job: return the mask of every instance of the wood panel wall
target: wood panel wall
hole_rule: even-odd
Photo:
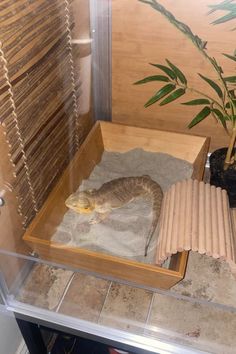
[[[160,88],[161,84],[151,83],[134,87],[133,83],[147,76],[157,74],[158,70],[152,67],[147,63],[165,63],[165,58],[167,58],[182,69],[192,86],[210,93],[211,88],[198,77],[199,72],[214,79],[215,75],[210,66],[187,38],[173,27],[164,17],[149,6],[136,0],[112,0],[112,19],[113,23],[112,36],[112,58],[113,62],[112,77],[113,87],[112,85],[113,121],[122,123],[156,128],[171,131],[185,132],[198,135],[210,136],[212,140],[211,149],[226,145],[229,140],[222,127],[215,122],[213,118],[208,118],[203,122],[189,131],[187,125],[198,111],[199,108],[181,106],[178,102],[184,102],[193,97],[189,95],[169,105],[162,107],[156,104],[147,108],[143,107],[144,103]],[[221,52],[233,54],[235,48],[235,32],[229,31],[232,27],[232,22],[223,25],[215,26],[209,24],[215,19],[219,17],[220,13],[210,15],[206,15],[209,9],[207,5],[220,3],[220,0],[160,0],[160,2],[180,20],[190,26],[193,32],[203,39],[208,41],[207,47],[210,55],[215,56],[224,67],[226,75],[235,72],[235,64],[222,56]]]

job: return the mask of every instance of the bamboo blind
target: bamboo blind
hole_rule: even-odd
[[[10,149],[10,158],[14,167],[15,175],[14,187],[18,196],[20,214],[23,215],[25,227],[42,205],[55,182],[80,145],[81,131],[78,109],[79,83],[79,78],[74,69],[71,41],[71,31],[73,24],[71,17],[70,1],[64,0],[17,0],[19,1],[5,0],[0,3],[0,16],[1,20],[0,31],[0,123],[4,127],[7,141]],[[77,51],[73,52],[78,55]]]
[[[236,248],[235,231],[232,222],[227,193],[224,189],[190,179],[175,183],[164,195],[160,221],[160,229],[157,248],[156,264],[161,264],[171,255],[184,250],[191,250],[217,258],[228,262],[233,273],[236,274]]]

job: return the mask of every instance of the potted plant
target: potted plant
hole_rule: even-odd
[[[181,70],[169,60],[167,58],[165,64],[150,64],[155,68],[160,70],[160,73],[144,78],[134,84],[138,85],[156,81],[165,83],[144,105],[146,107],[158,102],[160,106],[166,105],[180,98],[188,92],[195,94],[199,97],[181,104],[191,106],[201,106],[198,113],[189,124],[187,128],[192,128],[211,115],[222,124],[225,131],[229,136],[229,143],[228,147],[217,150],[211,154],[210,160],[211,180],[211,184],[222,187],[227,190],[231,207],[236,207],[236,150],[235,148],[236,134],[236,74],[226,77],[222,68],[215,58],[210,56],[207,51],[207,42],[202,40],[199,36],[195,35],[189,27],[184,23],[175,18],[173,14],[155,0],[137,0],[150,6],[161,14],[182,33],[189,38],[194,45],[211,65],[217,76],[217,80],[213,80],[199,73],[200,79],[204,80],[216,94],[212,96],[195,88],[189,86],[188,81],[182,70]],[[211,12],[219,10],[227,10],[227,14],[215,21],[215,24],[222,23],[236,18],[236,5],[233,0],[226,0],[219,4],[211,6]],[[236,63],[236,54],[222,54],[227,58]]]

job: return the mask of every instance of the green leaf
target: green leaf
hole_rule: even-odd
[[[231,108],[231,106],[230,102],[227,102],[225,105],[226,108],[229,109]],[[235,107],[236,107],[236,100],[234,99],[232,99],[232,101]]]
[[[152,3],[152,1],[142,0],[137,0],[143,3],[151,5]]]
[[[146,108],[151,105],[153,104],[168,94],[175,89],[176,86],[172,84],[167,84],[158,91],[144,106]]]
[[[234,61],[236,61],[236,56],[231,55],[223,53],[224,56]]]
[[[210,14],[218,10],[228,10],[232,9],[235,5],[231,3],[235,0],[226,0],[218,4],[214,5],[209,5],[208,7],[212,9],[207,13]]]
[[[195,117],[190,123],[188,126],[189,130],[191,128],[200,122],[208,116],[210,115],[211,111],[211,109],[207,106],[205,106]]]
[[[218,11],[227,11],[228,13],[226,15],[222,16],[213,22],[211,22],[215,25],[224,23],[236,19],[236,4],[232,2],[234,2],[234,0],[226,0],[216,5],[211,5],[209,6],[211,9],[208,14]],[[235,30],[235,28],[231,29],[234,30]]]
[[[150,65],[151,65],[158,68],[163,71],[172,79],[176,79],[176,76],[174,72],[168,67],[163,65],[150,63]]]
[[[213,108],[212,111],[217,117],[222,124],[225,130],[227,131],[227,127],[226,122],[228,120],[227,117],[224,116],[222,112],[217,109]]]
[[[197,99],[193,100],[186,102],[180,104],[185,105],[191,105],[189,106],[194,105],[192,106],[197,105],[201,105],[210,104],[211,102],[207,99]]]
[[[232,83],[236,83],[236,76],[231,76],[229,77],[222,78],[224,79],[224,81]]]
[[[156,75],[152,76],[149,76],[141,80],[134,83],[135,85],[144,84],[150,82],[157,81],[168,82],[170,81],[169,78],[163,75]]]
[[[219,85],[217,84],[212,80],[200,74],[198,75],[209,84],[215,91],[220,98],[223,98],[223,93],[220,87],[221,86],[217,86]]]
[[[160,104],[160,106],[162,106],[171,102],[177,99],[183,95],[185,94],[185,89],[181,88],[178,89],[165,98]]]
[[[185,76],[180,69],[179,69],[167,59],[166,60],[166,61],[177,77],[182,83],[186,85],[187,84],[187,80]]]
[[[232,20],[236,18],[236,13],[232,12],[228,13],[227,15],[223,16],[220,18],[212,22],[212,24],[217,25],[217,24],[221,24]]]
[[[233,89],[229,90],[230,95],[233,99],[233,101],[236,97],[235,92],[236,89]]]

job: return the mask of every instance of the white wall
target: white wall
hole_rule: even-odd
[[[0,354],[11,354],[20,353],[18,354],[25,352],[20,350],[21,349],[23,340],[15,319],[13,314],[6,310],[4,306],[0,304]]]

